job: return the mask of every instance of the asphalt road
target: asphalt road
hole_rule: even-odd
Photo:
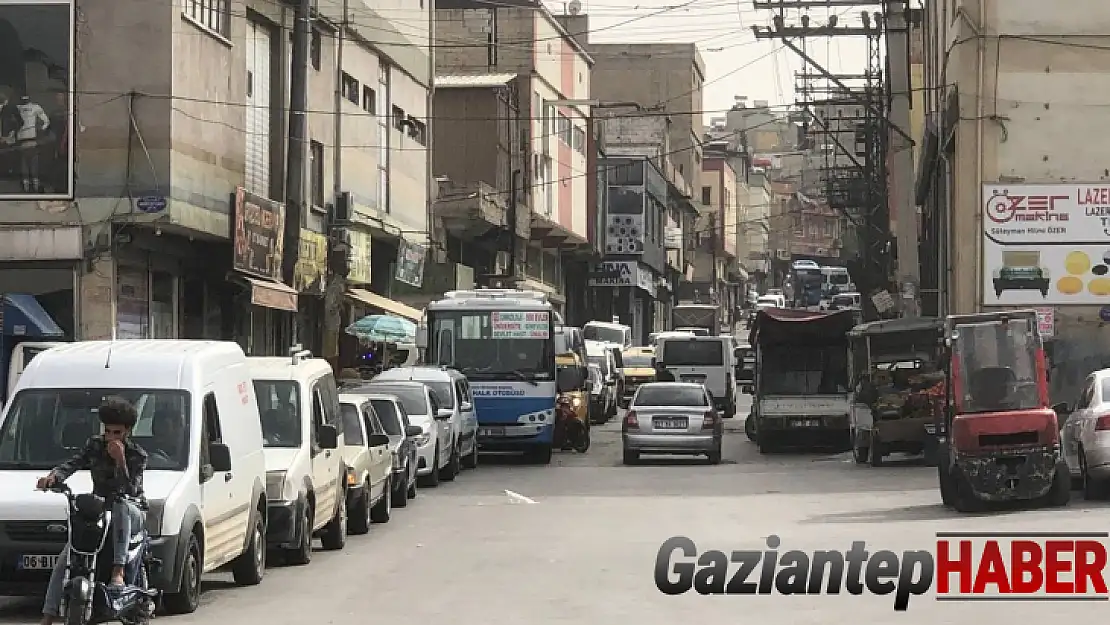
[[[761,456],[743,434],[742,418],[728,422],[724,462],[718,467],[687,459],[622,467],[618,421],[594,429],[593,446],[587,454],[562,453],[546,468],[506,459],[485,459],[483,466],[433,490],[423,490],[407,509],[395,510],[391,521],[364,537],[352,537],[343,552],[319,552],[307,568],[272,568],[259,588],[236,588],[225,575],[211,575],[200,612],[161,620],[182,625],[218,622],[231,625],[365,623],[484,625],[491,623],[674,624],[692,618],[705,623],[792,623],[892,622],[965,625],[979,618],[1072,620],[1105,616],[1105,603],[941,603],[929,595],[911,598],[907,613],[894,615],[892,596],[676,596],[663,596],[653,582],[654,561],[661,542],[674,535],[690,536],[701,549],[764,549],[767,535],[781,536],[781,550],[847,549],[853,540],[866,540],[870,550],[932,549],[936,531],[1089,531],[1105,529],[1107,506],[1076,501],[1068,508],[959,516],[940,507],[934,470],[909,461],[873,469],[854,465],[847,454]],[[0,606],[0,623],[34,622],[40,603],[9,599]]]

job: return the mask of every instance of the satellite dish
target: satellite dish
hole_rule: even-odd
[[[568,11],[569,15],[577,15],[581,12],[582,4],[580,0],[571,0],[568,5]]]

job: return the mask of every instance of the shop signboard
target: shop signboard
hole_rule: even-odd
[[[1110,184],[1063,183],[1059,184],[992,184],[983,186],[983,304],[1013,306],[1110,305]]]
[[[545,311],[510,311],[502,312],[496,311],[491,313],[492,339],[548,339],[550,335],[550,320],[549,313]]]
[[[284,226],[285,208],[283,204],[250,193],[241,187],[236,190],[234,198],[234,227],[232,235],[233,251],[233,268],[238,272],[270,280],[281,281],[284,238]]]
[[[75,8],[72,0],[5,0],[0,3],[0,201],[21,199],[58,200],[71,198],[73,194],[73,135],[70,131],[73,118],[74,52]]]
[[[426,252],[426,248],[421,245],[409,242],[402,238],[398,244],[398,253],[396,261],[395,280],[418,288],[422,285]]]
[[[371,250],[372,238],[370,234],[349,228],[346,232],[347,241],[349,245],[348,260],[348,272],[346,280],[349,284],[358,285],[367,285],[371,283]]]
[[[299,292],[322,293],[324,289],[327,269],[328,242],[325,235],[302,228],[300,232],[299,252],[294,272],[294,288]]]
[[[588,279],[588,285],[592,287],[631,287],[640,289],[655,297],[656,293],[655,281],[651,270],[634,261],[604,261],[599,263]]]
[[[1036,307],[1038,326],[1038,331],[1043,339],[1050,339],[1054,337],[1055,325],[1055,309],[1051,307]]]

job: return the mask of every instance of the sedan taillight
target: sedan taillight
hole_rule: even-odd
[[[710,430],[714,428],[717,422],[717,415],[714,410],[709,410],[705,412],[703,417],[702,430]]]

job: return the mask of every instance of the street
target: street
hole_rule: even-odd
[[[934,469],[910,462],[877,469],[853,465],[848,454],[760,456],[744,435],[742,418],[727,422],[725,460],[720,466],[706,466],[702,460],[648,461],[641,466],[621,467],[619,420],[594,429],[594,444],[587,454],[560,453],[549,467],[525,466],[514,460],[495,458],[434,490],[423,490],[407,509],[394,511],[389,525],[376,525],[369,536],[352,536],[344,552],[318,552],[308,567],[270,568],[260,588],[236,588],[225,575],[211,576],[198,613],[167,619],[175,623],[281,624],[374,622],[483,624],[492,623],[678,623],[693,615],[699,622],[802,623],[846,622],[967,623],[978,617],[1073,619],[1101,615],[1104,606],[1081,603],[939,603],[931,595],[911,597],[907,613],[893,615],[893,596],[698,596],[666,597],[656,589],[652,574],[659,544],[673,535],[690,536],[701,549],[764,549],[767,535],[781,536],[781,550],[847,549],[853,540],[867,540],[869,551],[932,549],[935,531],[1096,530],[1104,528],[1105,510],[1077,498],[1067,510],[1039,510],[961,517],[940,507]],[[0,610],[0,623],[27,623],[37,620],[39,600],[7,600]]]

